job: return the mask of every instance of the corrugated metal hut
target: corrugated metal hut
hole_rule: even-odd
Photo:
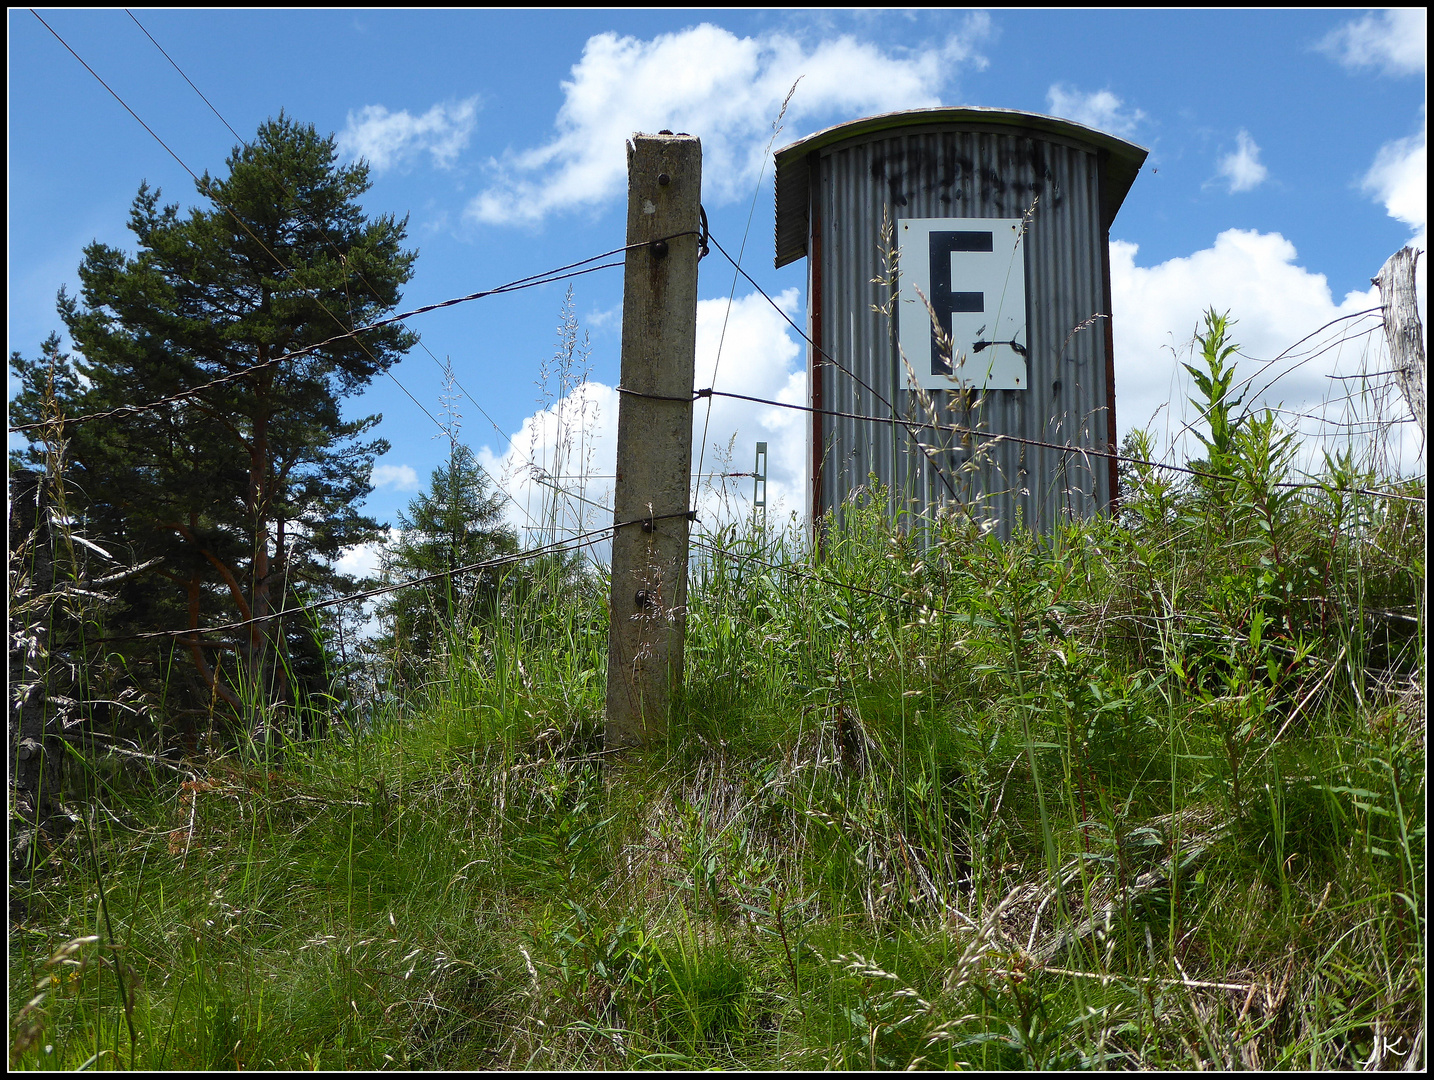
[[[1116,462],[1081,450],[1114,451],[1116,434],[1108,243],[1110,226],[1148,152],[1138,146],[1067,120],[991,108],[938,108],[887,114],[838,125],[796,142],[776,154],[776,267],[808,257],[809,382],[812,412],[809,507],[814,521],[874,476],[891,491],[892,507],[928,514],[938,507],[963,507],[1007,536],[1018,519],[1035,530],[1109,509],[1116,486]]]

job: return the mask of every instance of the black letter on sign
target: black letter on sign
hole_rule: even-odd
[[[932,231],[929,236],[930,301],[945,335],[952,336],[952,312],[984,312],[984,295],[980,292],[952,292],[951,269],[951,254],[958,251],[993,252],[993,233],[988,231]],[[942,356],[933,333],[931,347],[931,374],[948,374],[952,373],[952,357]],[[953,352],[959,352],[962,344],[952,341]]]

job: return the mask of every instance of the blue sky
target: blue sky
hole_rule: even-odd
[[[1205,307],[1231,308],[1248,356],[1268,359],[1332,318],[1370,306],[1370,278],[1402,243],[1425,244],[1425,14],[1421,11],[1118,12],[446,11],[135,11],[137,19],[244,138],[279,111],[338,135],[340,149],[374,165],[367,210],[409,216],[409,240],[420,252],[404,307],[447,299],[621,246],[625,219],[624,138],[634,130],[687,130],[704,140],[704,198],[713,232],[786,312],[803,323],[805,263],[772,269],[772,172],[766,150],[782,99],[800,75],[775,148],[829,125],[897,108],[978,104],[1065,116],[1124,137],[1152,151],[1111,231],[1118,407],[1122,431],[1152,418],[1162,434],[1177,430],[1184,384],[1177,357]],[[31,355],[58,323],[53,297],[63,283],[75,291],[82,248],[92,240],[128,247],[127,210],[142,180],[188,207],[198,200],[190,177],[28,10],[9,11],[9,348]],[[553,358],[564,284],[475,302],[413,320],[425,343],[393,370],[401,384],[441,420],[444,357],[473,401],[460,399],[461,432],[514,498],[514,522],[531,525],[545,490],[530,481],[533,464],[554,472],[555,408],[577,422],[565,472],[611,473],[622,275],[613,269],[576,280],[573,304],[590,342],[590,383],[572,395],[554,379],[535,385]],[[124,11],[39,10],[46,21],[195,172],[221,173],[235,138]],[[700,280],[698,385],[709,385],[721,337],[718,388],[793,401],[805,399],[805,348],[745,281],[734,290],[730,266],[705,259]],[[386,378],[349,405],[351,415],[381,411],[392,452],[381,461],[369,510],[391,522],[447,451],[436,424]],[[802,416],[723,401],[708,422],[703,469],[749,470],[755,440],[772,444],[770,499],[801,510]],[[1293,367],[1269,392],[1269,403],[1306,410],[1379,348],[1367,335]],[[730,467],[711,447],[734,440]],[[1404,439],[1405,469],[1424,452]],[[750,487],[731,484],[731,499],[746,501]],[[597,479],[581,493],[602,503]]]

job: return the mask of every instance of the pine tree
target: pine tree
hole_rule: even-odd
[[[180,630],[178,638],[134,640],[116,647],[133,671],[149,670],[177,708],[209,710],[221,701],[246,720],[323,688],[322,654],[305,616],[276,617],[286,606],[352,586],[328,562],[346,548],[378,539],[379,523],[356,508],[369,493],[372,461],[389,448],[385,440],[365,438],[381,417],[342,418],[341,400],[362,390],[417,341],[398,324],[320,344],[393,310],[417,253],[403,248],[407,219],[365,216],[358,200],[370,185],[365,163],[339,164],[333,139],[281,116],[262,125],[252,144],[234,148],[223,180],[204,175],[196,187],[213,206],[182,214],[143,183],[129,214],[136,255],[94,242],[84,251],[78,300],[61,290],[58,310],[77,352],[64,357],[53,338],[38,361],[11,356],[22,390],[12,402],[12,423],[43,420],[45,387],[51,367],[72,463],[73,504],[92,534],[102,536],[148,570],[126,582],[114,637]],[[163,399],[165,406],[84,422],[72,418]],[[176,680],[171,665],[175,645],[188,654],[192,678]],[[182,633],[238,621],[246,627],[220,633]],[[38,463],[34,448],[11,458]]]

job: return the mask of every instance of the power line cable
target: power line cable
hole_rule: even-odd
[[[772,145],[782,128],[782,121],[799,82],[805,76],[798,76],[782,103],[762,158],[737,259],[738,264],[744,254],[757,199],[761,191],[765,170],[766,161],[771,152]],[[715,359],[711,382],[716,383],[722,353],[739,275],[734,271]],[[699,459],[697,472],[700,478],[702,466],[705,461],[705,450],[711,415],[711,403],[710,398],[704,420],[703,433],[699,445]],[[695,489],[691,501],[697,501]],[[701,486],[699,479],[694,488]]]
[[[126,9],[126,12],[146,36],[228,130],[246,147],[250,145],[227,120],[189,77],[179,65],[157,41],[130,10]],[[435,355],[428,347],[420,335],[418,343],[436,364],[442,368],[458,389],[479,411],[501,438],[506,438],[506,435],[478,401],[451,372],[451,366],[445,369]],[[326,228],[320,223],[315,221],[300,208],[301,213],[317,228],[321,231],[329,245],[347,266],[344,256],[333,242]],[[502,493],[527,518],[526,512],[496,478],[490,477],[498,491]],[[375,295],[377,291],[360,270],[355,270],[359,278]],[[271,172],[274,179],[290,198],[294,197],[284,186],[281,178]],[[418,405],[430,418],[436,420],[423,406]],[[405,393],[409,392],[394,378],[395,382]],[[410,399],[417,401],[410,393]]]
[[[234,136],[238,140],[247,147],[248,143],[233,127],[188,76],[178,64],[157,41],[129,9],[125,9],[126,13],[152,43],[217,117]]]
[[[141,125],[180,165],[194,180],[198,188],[218,206],[225,210],[235,221],[275,262],[284,271],[291,274],[295,272],[283,262],[253,231],[233,209],[215,198],[208,178],[201,179],[134,111],[62,37],[31,8],[32,13],[52,34]],[[387,368],[383,368],[384,373],[442,430],[442,426],[428,411]],[[345,323],[333,313],[317,294],[311,292],[311,297],[323,311],[327,314],[343,329]],[[378,361],[366,344],[360,340],[358,343],[378,367]],[[313,350],[301,350],[300,353]]]
[[[122,106],[174,159],[191,177],[201,191],[218,206],[229,214],[246,234],[268,254],[281,269],[289,273],[295,272],[262,241],[233,209],[215,197],[212,191],[212,182],[198,176],[176,152],[143,120],[134,111],[62,37],[31,8],[32,13],[56,38]],[[315,295],[315,302],[343,328],[343,322]]]

